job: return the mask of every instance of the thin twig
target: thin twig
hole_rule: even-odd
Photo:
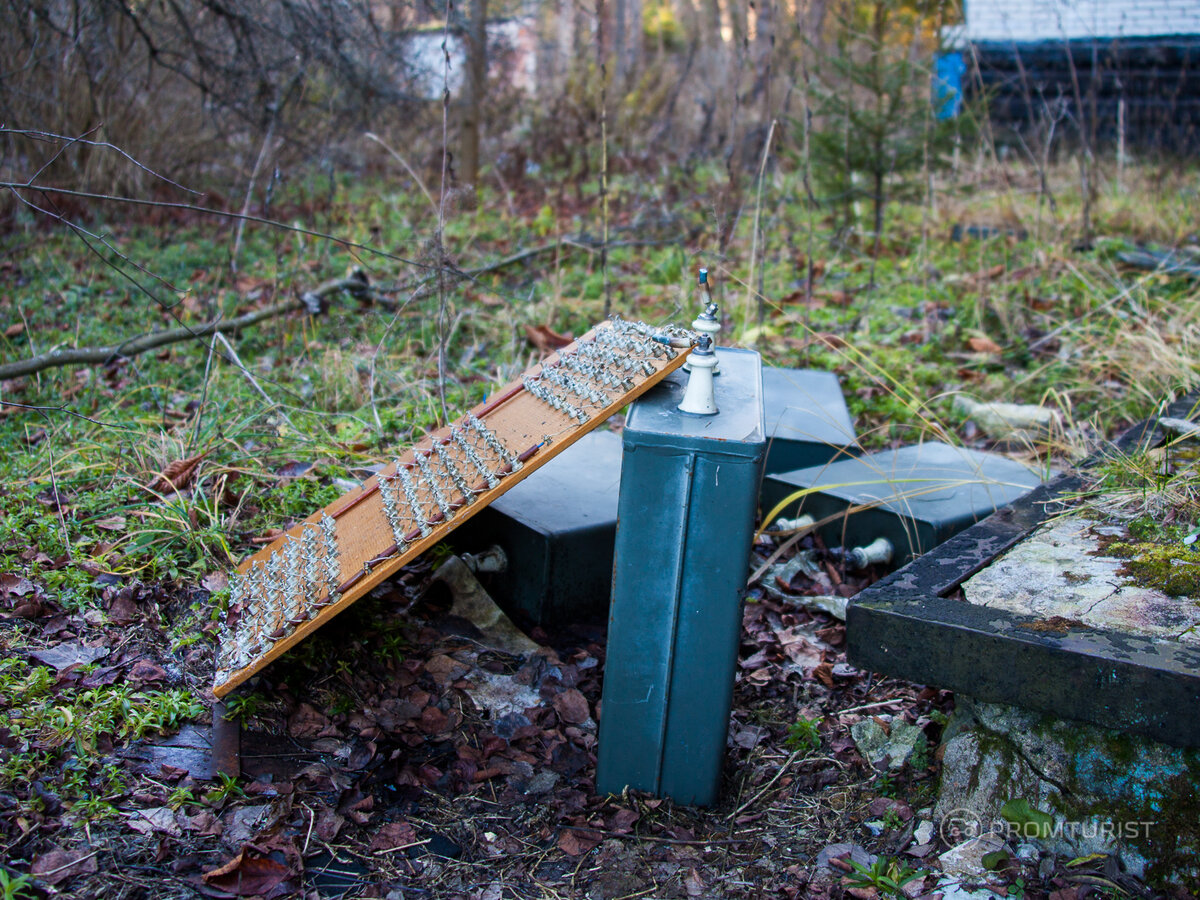
[[[233,347],[220,331],[215,335],[224,345],[232,361],[240,369],[252,386],[267,402],[272,407],[278,408],[280,414],[283,418],[294,431],[299,431],[282,406],[272,399],[259,384],[252,374],[241,361]]]
[[[51,368],[72,365],[104,364],[118,358],[134,356],[165,345],[214,334],[236,331],[277,315],[306,308],[299,300],[292,300],[225,321],[217,320],[195,327],[186,327],[150,333],[106,347],[54,349],[27,360],[0,365],[0,379],[21,377]]]
[[[87,140],[84,136],[71,136],[37,130],[5,128],[0,126],[0,134],[24,135],[36,140],[46,138],[67,142],[67,146],[78,144],[104,149],[112,150],[129,161],[136,167],[146,172],[155,178],[188,193],[198,195],[203,192],[188,188],[152,169],[119,147],[108,142]],[[91,134],[103,126],[98,125],[83,134]],[[47,167],[43,166],[30,180],[31,181]]]
[[[806,748],[801,748],[793,752],[782,765],[778,767],[775,773],[763,788],[750,799],[735,810],[729,819],[735,819],[747,809],[752,806],[770,790],[802,753],[808,752]]]
[[[404,168],[420,189],[429,203],[432,210],[436,213],[439,205],[434,201],[430,192],[421,178],[404,157],[378,136],[371,132],[365,132],[364,137],[378,144]]]
[[[118,423],[105,422],[71,410],[64,405],[56,406],[48,406],[30,405],[9,401],[0,400],[0,415],[4,414],[8,409],[15,408],[46,413],[51,412],[61,412],[99,426],[104,427],[128,430],[134,430],[131,426]]]
[[[869,710],[904,702],[902,698],[895,698],[888,700],[880,701],[840,710],[837,711],[837,715],[842,715]]]
[[[0,365],[0,379],[16,378],[36,373],[46,369],[70,365],[104,364],[121,357],[131,357],[165,345],[216,334],[235,332],[273,317],[302,310],[312,311],[313,303],[341,290],[353,292],[362,288],[361,280],[352,277],[327,282],[297,299],[290,300],[228,320],[217,319],[198,326],[184,326],[179,328],[145,334],[107,347],[54,349],[22,361]]]
[[[68,559],[73,559],[70,534],[66,524],[62,509],[62,504],[59,500],[60,496],[58,484],[53,446],[54,441],[48,435],[46,445],[48,455],[51,484],[51,489],[54,495],[55,509],[60,526],[65,551]],[[49,420],[47,415],[46,420],[49,426]]]
[[[236,275],[238,271],[238,260],[242,244],[245,226],[248,220],[244,217],[248,214],[252,202],[254,188],[274,138],[277,115],[273,112],[259,152],[248,180],[246,192],[235,231],[235,239],[231,253],[230,264],[231,271]]]
[[[583,826],[563,826],[568,830],[590,832],[604,836],[628,840],[644,841],[658,843],[681,846],[698,846],[744,844],[751,842],[750,839],[726,839],[690,840],[666,838],[649,835],[630,833],[621,833]]]
[[[777,121],[773,119],[763,146],[758,177],[755,208],[753,224],[750,269],[749,277],[747,281],[746,307],[743,322],[743,328],[747,327],[750,320],[750,306],[753,293],[754,278],[757,262],[760,227],[762,193],[766,167]],[[765,313],[761,292],[759,292],[759,325],[761,326]]]
[[[438,344],[436,360],[438,395],[442,423],[449,421],[449,416],[446,401],[446,352],[445,316],[447,303],[446,290],[446,254],[444,246],[444,235],[449,167],[448,128],[450,93],[449,84],[450,56],[448,47],[450,32],[450,18],[452,3],[446,5],[442,45],[443,59],[442,148],[439,202],[437,208],[437,225],[434,244],[436,256],[436,275],[438,290],[438,307],[436,325]]]
[[[210,379],[212,361],[216,347],[216,336],[215,332],[210,342],[209,351],[207,355],[202,387],[202,392],[197,411],[196,419],[188,445],[188,455],[191,455],[192,451],[195,446],[203,419]]]

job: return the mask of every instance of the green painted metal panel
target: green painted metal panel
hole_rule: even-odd
[[[597,791],[616,793],[628,786],[685,802],[709,806],[718,798],[741,625],[741,610],[765,448],[760,357],[754,352],[720,349],[718,353],[722,374],[715,380],[719,415],[700,417],[681,413],[675,408],[684,393],[685,376],[673,375],[632,406],[625,430],[613,587],[598,754]]]
[[[622,453],[622,438],[610,431],[596,431],[588,434],[471,519],[450,538],[457,552],[481,552],[496,543],[505,551],[509,563],[506,572],[482,575],[481,580],[489,593],[507,612],[547,626],[590,618],[599,622],[606,614],[610,596]]]
[[[1002,456],[933,441],[765,477],[762,489],[764,513],[795,491],[817,489],[781,512],[788,517],[804,512],[816,519],[835,518],[819,530],[828,546],[851,546],[867,544],[881,536],[892,542],[898,564],[927,552],[960,531],[1019,498],[1041,482],[1039,475],[1021,464]]]
[[[856,433],[837,376],[833,373],[814,370],[789,369],[765,366],[763,372],[765,424],[769,442],[765,466],[766,473],[784,472],[825,463],[858,453]]]

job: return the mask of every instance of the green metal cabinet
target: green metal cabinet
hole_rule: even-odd
[[[743,598],[766,444],[760,356],[752,351],[718,349],[721,374],[716,380],[717,415],[697,416],[677,411],[687,379],[678,372],[633,404],[625,426],[612,597],[599,736],[597,791],[616,794],[627,786],[690,804],[711,805],[718,797],[738,652]]]
[[[766,476],[761,491],[764,514],[788,496],[799,491],[811,491],[780,513],[789,517],[804,513],[820,521],[832,517],[820,530],[827,545],[852,547],[886,537],[895,549],[895,560],[899,565],[930,550],[972,524],[1017,499],[1042,482],[1040,476],[1023,465],[1002,456],[936,442],[927,442],[894,450],[885,450],[820,466]]]
[[[833,373],[814,370],[787,369],[764,365],[763,376],[765,423],[769,442],[765,467],[767,473],[784,472],[824,463],[858,454],[857,437],[837,376]]]
[[[502,496],[457,531],[450,540],[457,550],[478,553],[495,544],[503,549],[509,562],[506,571],[480,576],[487,590],[508,613],[526,617],[538,625],[555,626],[583,619],[599,622],[608,613],[622,455],[622,438],[608,430],[589,433]]]

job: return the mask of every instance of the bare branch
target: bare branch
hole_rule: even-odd
[[[61,412],[73,417],[104,427],[115,428],[132,431],[136,429],[128,425],[117,423],[101,421],[70,409],[64,405],[54,406],[29,405],[12,401],[0,400],[0,416],[9,414],[11,411],[20,410],[34,411],[44,413]]]
[[[36,140],[63,142],[56,154],[31,177],[30,182],[34,181],[59,155],[72,145],[80,144],[114,151],[137,167],[157,179],[190,194],[199,195],[203,192],[188,188],[153,170],[119,147],[109,142],[89,140],[82,136],[73,137],[52,132],[37,130],[8,128],[0,126],[0,134],[20,135]],[[93,133],[102,126],[97,124],[85,134]]]
[[[134,356],[167,345],[209,335],[235,332],[273,317],[293,312],[324,308],[323,299],[334,293],[346,291],[357,297],[362,295],[365,287],[362,274],[357,272],[346,278],[327,282],[299,298],[286,301],[227,320],[218,319],[195,327],[188,326],[145,334],[107,347],[54,349],[22,361],[0,365],[0,380],[27,376],[47,369],[71,365],[105,364],[117,358]]]

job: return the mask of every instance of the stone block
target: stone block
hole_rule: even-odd
[[[943,838],[951,842],[996,832],[1012,847],[1031,842],[1051,852],[1072,858],[1098,853],[1119,855],[1126,870],[1155,884],[1182,883],[1194,889],[1200,884],[1196,861],[1200,856],[1200,751],[1169,746],[1144,737],[1103,729],[1082,722],[1035,713],[1018,707],[974,701],[960,694],[956,712],[947,728],[938,801],[934,812]],[[1001,811],[1011,801],[1025,801],[1032,810],[1050,817],[1042,822],[1018,816],[1010,822]]]

